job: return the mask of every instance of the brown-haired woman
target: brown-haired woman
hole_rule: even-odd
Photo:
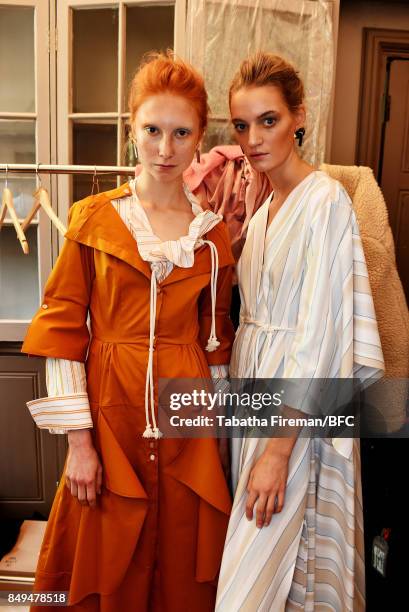
[[[265,53],[259,53],[242,63],[230,87],[230,111],[237,141],[254,169],[268,176],[273,192],[252,218],[237,269],[241,298],[240,324],[234,344],[230,369],[233,378],[305,379],[357,378],[364,381],[383,372],[383,359],[361,240],[350,200],[342,186],[324,173],[316,170],[299,157],[295,139],[302,143],[306,116],[303,101],[303,85],[295,69],[283,58]],[[234,439],[233,465],[235,496],[223,557],[216,610],[257,610],[261,612],[290,610],[351,612],[364,609],[364,582],[362,516],[356,447],[350,439],[303,438],[290,427],[287,437]],[[283,416],[301,416],[315,413],[307,395],[301,394],[297,401],[283,406]],[[328,406],[320,404],[319,408],[325,416]]]
[[[49,519],[36,574],[35,591],[68,591],[68,604],[75,610],[94,612],[144,611],[177,612],[188,610],[210,612],[214,607],[216,584],[230,508],[230,499],[215,439],[161,439],[158,423],[158,378],[208,377],[210,366],[228,365],[233,335],[229,314],[233,260],[226,229],[219,215],[203,210],[184,184],[182,174],[191,162],[207,124],[207,98],[202,79],[192,67],[168,54],[152,56],[137,73],[132,84],[130,102],[132,128],[142,170],[137,179],[114,190],[88,197],[71,208],[69,228],[63,248],[46,286],[43,304],[32,321],[22,351],[47,357],[49,397],[30,402],[30,410],[38,425],[59,432],[68,432],[69,454]],[[86,325],[90,315],[92,338]]]

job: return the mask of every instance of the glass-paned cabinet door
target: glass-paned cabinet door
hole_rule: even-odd
[[[134,160],[128,137],[129,129],[128,96],[131,80],[144,54],[150,51],[173,49],[180,55],[184,55],[185,0],[120,0],[115,2],[99,0],[61,0],[57,5],[58,43],[58,62],[57,73],[59,97],[58,116],[58,162],[92,165],[129,165],[131,174]],[[75,175],[70,178],[59,177],[59,199],[60,207],[89,195],[92,190],[93,176]],[[100,191],[115,188],[120,179],[115,176],[98,177]]]
[[[32,164],[48,162],[49,140],[49,105],[48,3],[41,0],[2,0],[0,9],[0,164]],[[50,269],[50,244],[49,224],[35,217],[30,226],[25,232],[30,252],[24,255],[10,216],[6,214],[0,233],[0,341],[23,339],[28,324],[39,305],[40,295],[44,280]],[[14,208],[20,221],[24,219],[33,206],[33,193],[36,188],[36,176],[0,171],[0,193],[7,186],[12,192]]]

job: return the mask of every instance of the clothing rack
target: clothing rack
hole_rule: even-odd
[[[2,163],[0,166],[0,173],[13,173],[58,174],[112,174],[124,176],[133,175],[134,173],[134,167],[120,166],[101,166],[79,165],[69,165],[47,164],[6,164]]]
[[[0,173],[5,173],[5,186],[3,192],[0,208],[0,231],[7,211],[11,218],[23,251],[26,256],[29,252],[28,242],[23,231],[29,226],[37,211],[42,207],[63,236],[66,232],[66,228],[57,216],[53,210],[50,202],[48,192],[42,187],[41,182],[40,174],[88,174],[93,175],[93,190],[95,185],[99,191],[97,174],[109,174],[127,176],[134,174],[134,168],[125,166],[104,166],[41,164],[6,164],[2,163],[0,166]],[[35,200],[32,208],[22,223],[18,218],[14,208],[12,191],[8,188],[8,183],[9,173],[31,173],[36,175],[39,186],[34,194]]]

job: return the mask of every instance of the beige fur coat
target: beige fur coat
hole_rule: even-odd
[[[350,196],[357,217],[367,263],[386,367],[386,377],[408,377],[409,371],[409,317],[405,297],[396,267],[394,242],[391,229],[389,225],[386,205],[381,191],[370,168],[366,167],[329,165],[323,164],[320,168],[342,183]]]

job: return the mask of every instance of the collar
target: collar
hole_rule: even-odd
[[[143,260],[135,244],[135,240],[117,212],[111,204],[112,200],[132,195],[129,183],[125,183],[120,188],[90,196],[76,203],[71,207],[69,215],[69,228],[64,237],[114,256],[141,272],[146,278],[151,279],[151,269],[149,263]],[[181,280],[186,277],[209,272],[211,268],[210,256],[207,248],[203,246],[196,251],[195,263],[193,268],[183,268],[176,266],[161,284],[163,286]],[[207,238],[215,243],[219,254],[219,268],[234,264],[227,232],[223,223],[219,223],[207,233]]]
[[[133,199],[128,216],[128,220],[137,243],[139,252],[143,260],[151,262],[168,261],[180,267],[193,267],[195,258],[195,251],[201,244],[201,238],[205,235],[222,220],[222,216],[214,213],[210,210],[203,210],[198,201],[184,184],[184,192],[191,205],[192,212],[195,216],[189,225],[187,234],[175,240],[162,241],[153,231],[145,210],[140,203],[135,187],[136,179],[130,182]]]

